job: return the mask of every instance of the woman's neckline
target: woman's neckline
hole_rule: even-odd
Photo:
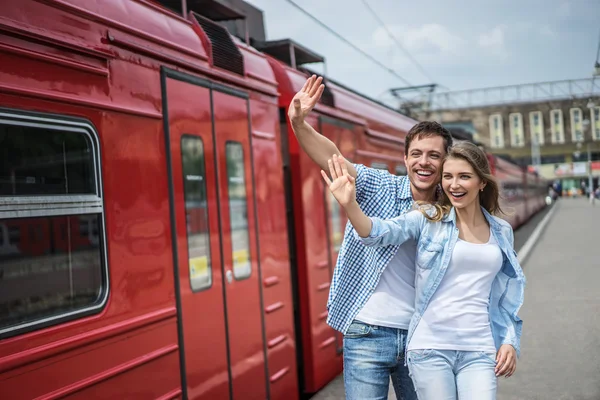
[[[491,228],[489,232],[489,237],[487,242],[483,243],[476,243],[465,240],[458,237],[458,240],[465,243],[473,245],[480,245],[478,246],[485,245],[489,245],[492,240],[492,234]]]

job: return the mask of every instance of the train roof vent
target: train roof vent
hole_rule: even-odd
[[[320,103],[331,107],[335,107],[335,104],[333,92],[331,90],[330,85],[327,84],[329,79],[323,76],[323,83],[326,84],[320,100]],[[307,68],[299,68],[300,71],[304,72],[309,75],[320,75],[320,74]]]
[[[213,21],[226,21],[245,18],[244,13],[231,5],[225,0],[149,0],[152,2],[156,2],[173,11],[181,15],[187,15],[188,11],[193,11]]]
[[[301,65],[309,63],[324,62],[324,57],[304,47],[290,39],[281,39],[283,40],[269,41],[253,41],[252,44],[258,50],[268,54],[294,68],[296,68]]]
[[[334,98],[334,96],[330,88],[327,84],[327,80],[324,78],[325,87],[321,97],[320,102],[325,105],[332,107],[335,107]]]
[[[211,43],[212,62],[214,66],[230,71],[239,75],[244,76],[244,62],[242,54],[238,47],[234,43],[228,31],[222,26],[192,11],[191,14],[194,20],[203,30]]]

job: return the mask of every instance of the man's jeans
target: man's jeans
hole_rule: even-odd
[[[412,350],[408,352],[408,366],[420,400],[496,400],[497,380],[495,374],[496,352],[435,350]]]
[[[390,375],[398,400],[418,400],[408,369],[404,364],[404,353],[407,336],[406,330],[371,325],[354,320],[344,337],[344,383],[347,400],[384,400],[388,398]]]

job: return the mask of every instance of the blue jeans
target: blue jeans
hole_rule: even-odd
[[[496,352],[466,351],[438,350],[412,350],[408,352],[408,364],[411,376],[420,400],[496,400],[497,378],[495,374],[495,363]]]
[[[347,400],[384,400],[388,398],[390,376],[398,400],[418,400],[408,370],[404,363],[404,353],[407,335],[406,330],[371,325],[354,320],[344,337],[344,383]]]

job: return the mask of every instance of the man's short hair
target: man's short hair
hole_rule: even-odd
[[[422,121],[412,127],[409,131],[405,139],[405,153],[408,153],[410,146],[411,142],[415,139],[421,139],[426,137],[437,136],[441,136],[444,140],[444,146],[446,153],[452,145],[453,140],[450,132],[440,124],[434,121]]]

